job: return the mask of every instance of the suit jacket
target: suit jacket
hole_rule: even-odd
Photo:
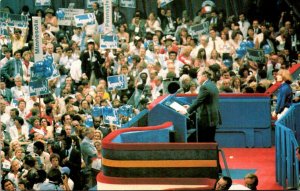
[[[0,93],[5,100],[10,103],[12,99],[12,93],[10,89],[6,88],[5,87],[4,91],[0,90]]]
[[[96,158],[97,156],[97,151],[94,145],[93,146],[93,141],[89,139],[86,137],[85,136],[80,145],[82,156],[83,154],[83,158],[87,167],[87,170],[91,169],[92,158]]]
[[[14,77],[15,77],[15,69],[16,71],[15,65],[16,59],[11,59],[13,60],[10,60],[2,67],[1,72],[1,76],[3,76],[7,84],[7,87],[12,87],[14,84],[14,82],[9,80],[9,78]],[[23,77],[23,73],[21,59],[19,63],[18,61],[20,71],[19,75],[22,77]]]
[[[65,166],[69,167],[71,171],[71,175],[73,173],[80,172],[81,168],[81,155],[80,151],[74,148],[72,148],[69,159],[66,163]]]
[[[81,62],[82,60],[81,70],[82,68],[82,73],[85,73],[89,79],[91,77],[92,69],[92,65],[94,68],[94,70],[96,78],[98,78],[102,77],[101,69],[101,65],[103,64],[105,60],[103,59],[98,51],[94,51],[94,55],[96,59],[95,62],[92,62],[90,59],[89,50],[88,52],[87,50],[83,52],[80,58]]]
[[[218,89],[212,81],[208,80],[200,87],[200,89],[199,93],[196,99],[191,106],[187,110],[190,114],[197,110],[197,114],[199,118],[200,124],[209,127],[218,126],[216,125],[221,124],[221,118],[219,110],[219,93]]]
[[[94,10],[94,12],[98,25],[100,25],[104,22],[103,13],[104,12],[102,12],[98,9],[96,13]]]
[[[161,23],[162,31],[163,29],[166,34],[166,32],[170,33],[175,32],[177,27],[177,23],[175,18],[171,16],[174,28],[174,31],[171,31],[167,29],[170,28],[166,26],[169,26],[169,22],[168,17],[164,16],[165,17],[162,17]]]

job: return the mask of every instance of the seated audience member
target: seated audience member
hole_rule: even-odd
[[[257,190],[258,181],[258,177],[254,174],[252,173],[247,174],[244,178],[244,180],[245,186],[252,190]]]
[[[223,190],[227,190],[231,187],[232,183],[232,179],[230,177],[224,176],[222,177],[216,182],[214,190],[215,189],[217,191]]]

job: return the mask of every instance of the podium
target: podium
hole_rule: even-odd
[[[154,107],[149,111],[148,116],[148,125],[151,126],[158,125],[168,121],[172,121],[174,125],[174,129],[175,133],[174,140],[176,142],[187,142],[187,140],[189,136],[189,129],[192,128],[195,132],[195,127],[190,127],[189,123],[190,119],[189,116],[180,114],[176,110],[183,106],[184,105],[190,105],[190,103],[184,100],[177,97],[176,98],[176,94],[172,94],[167,96],[162,100]]]

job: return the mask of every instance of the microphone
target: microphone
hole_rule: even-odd
[[[175,95],[179,93],[183,93],[184,92],[183,88],[180,88],[174,93]]]

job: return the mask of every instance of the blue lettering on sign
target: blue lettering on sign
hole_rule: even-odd
[[[108,83],[108,90],[111,91],[115,89],[120,90],[127,89],[128,86],[127,79],[124,75],[117,75],[113,76],[109,76],[107,79]]]

